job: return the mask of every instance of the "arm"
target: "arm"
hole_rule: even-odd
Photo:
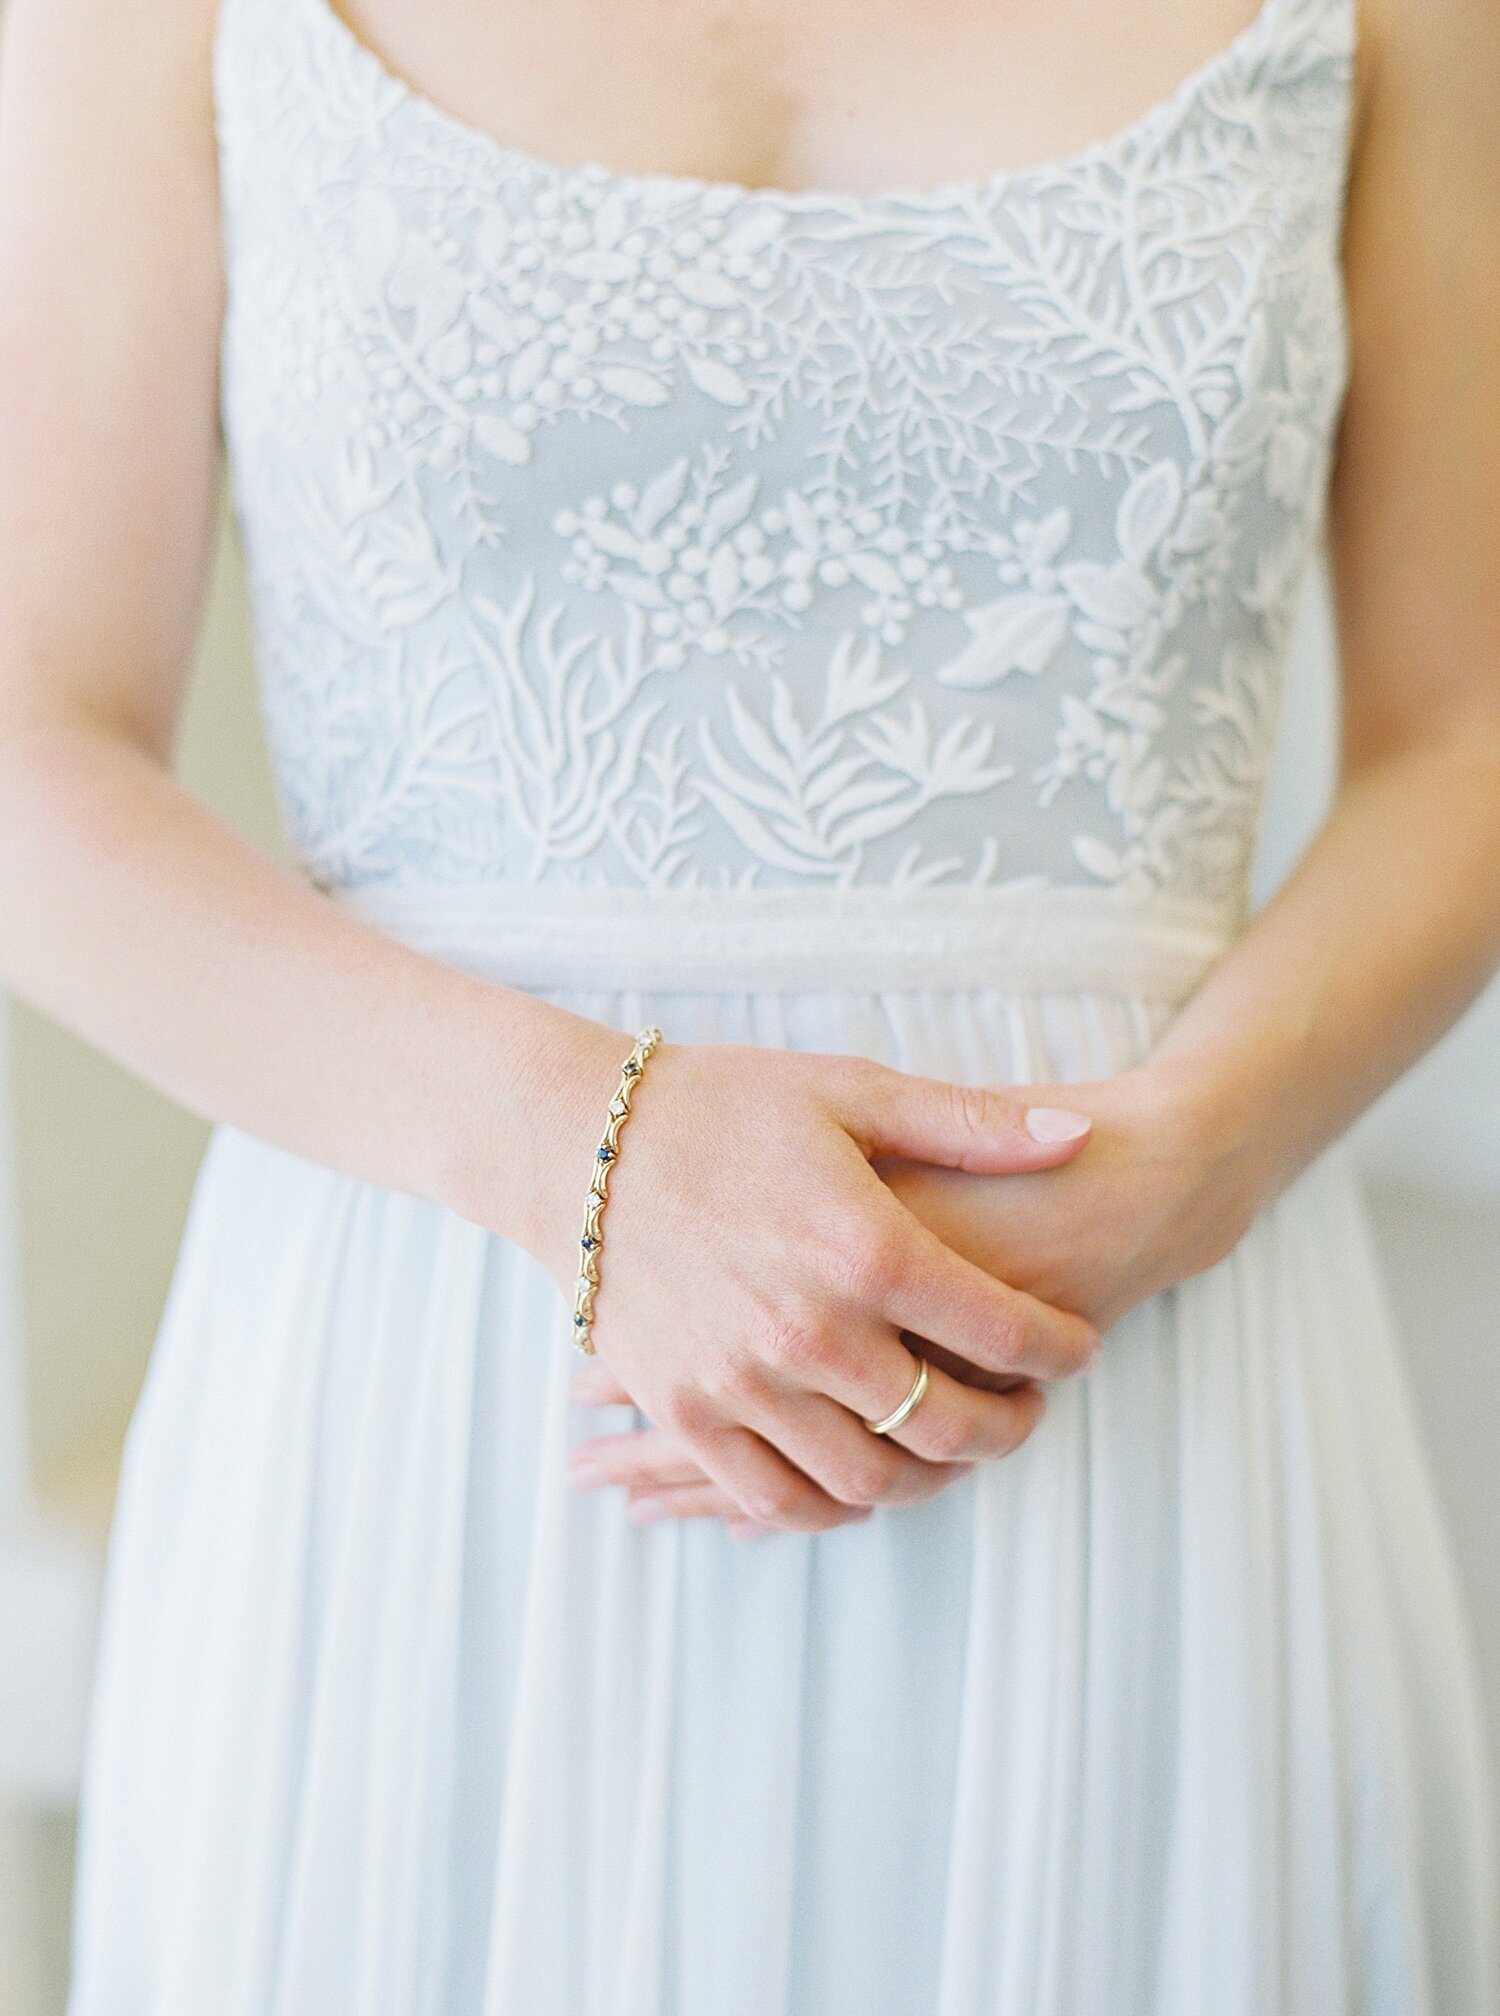
[[[1500,78],[1500,16],[1457,0],[1365,0],[1365,46],[1374,53],[1352,173],[1345,254],[1353,366],[1330,497],[1330,539],[1342,664],[1340,777],[1329,816],[1294,873],[1179,1014],[1146,1065],[1099,1084],[1032,1088],[1032,1096],[1079,1107],[1095,1120],[1089,1153],[1051,1178],[970,1176],[897,1158],[878,1165],[901,1199],[955,1250],[1106,1328],[1134,1304],[1223,1258],[1259,1212],[1444,1032],[1483,988],[1500,958]],[[724,1502],[659,1435],[600,1443],[604,1474],[665,1513],[716,1514]],[[575,1381],[579,1397],[604,1405],[621,1399],[606,1367],[589,1367]]]
[[[1139,1299],[1222,1258],[1261,1209],[1458,1019],[1500,961],[1500,119],[1500,16],[1457,0],[1364,0],[1365,47],[1373,52],[1366,111],[1352,166],[1345,252],[1353,363],[1332,480],[1329,527],[1342,678],[1340,767],[1331,812],[1294,872],[1175,1020],[1145,1067],[1108,1084],[1067,1093],[1097,1120],[1091,1155],[1044,1197],[1023,1180],[991,1196],[982,1226],[944,1172],[900,1172],[897,1190],[953,1244],[1106,1325]]]
[[[172,744],[197,629],[218,478],[217,373],[222,294],[207,69],[213,7],[200,0],[157,5],[149,30],[132,9],[20,0],[7,8],[0,64],[0,978],[190,1108],[369,1178],[428,1195],[478,1197],[479,1142],[463,1138],[459,1085],[478,1086],[517,1154],[511,1192],[494,1170],[487,1205],[507,1230],[522,1231],[543,1143],[526,1132],[536,1104],[523,1090],[538,1075],[562,1081],[565,1020],[426,965],[352,920],[245,842],[170,779]],[[519,1094],[503,1109],[497,1018]],[[597,1097],[608,1068],[602,1056],[592,1081],[579,1071],[581,1098]]]
[[[427,1197],[519,1243],[571,1288],[587,1175],[630,1035],[461,973],[377,934],[246,842],[174,782],[169,763],[199,615],[218,467],[217,368],[223,297],[210,81],[214,0],[154,0],[148,14],[95,0],[8,0],[0,73],[0,979],[197,1113],[351,1174]],[[1037,1393],[991,1399],[953,1381],[920,1410],[908,1448],[874,1442],[846,1410],[885,1411],[910,1377],[897,1326],[917,1313],[976,1361],[1030,1373],[1070,1371],[1097,1347],[1090,1325],[1007,1288],[948,1250],[890,1197],[868,1158],[885,1149],[998,1168],[1060,1163],[1079,1146],[1031,1141],[1014,1096],[974,1094],[847,1060],[666,1044],[656,1055],[611,1193],[600,1341],[742,1507],[808,1529],[839,1523],[880,1497],[938,1489],[956,1460],[1014,1447],[1038,1413]],[[737,1193],[759,1200],[749,1224],[712,1222],[710,1201]],[[811,1214],[835,1230],[816,1246],[801,1235]]]

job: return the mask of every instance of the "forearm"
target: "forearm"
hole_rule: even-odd
[[[1387,754],[1344,777],[1327,820],[1293,874],[1170,1026],[1151,1062],[1158,1079],[1179,1084],[1189,1101],[1207,1102],[1215,1125],[1240,1142],[1263,1199],[1276,1194],[1443,1033],[1482,990],[1500,958],[1500,735],[1453,734]]]
[[[552,1200],[570,1182],[583,1200],[587,1135],[605,1108],[623,1050],[612,1032],[523,992],[494,986],[416,953],[370,928],[238,835],[128,739],[80,723],[27,729],[0,740],[0,980],[191,1110],[348,1173],[439,1200],[536,1250],[546,1239]],[[578,1168],[557,1166],[572,1146]]]

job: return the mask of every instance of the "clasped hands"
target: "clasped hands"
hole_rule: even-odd
[[[633,1518],[721,1517],[737,1537],[773,1529],[818,1531],[934,1495],[975,1464],[1012,1453],[1040,1421],[1047,1382],[1077,1375],[1095,1360],[1105,1332],[1132,1306],[1226,1255],[1263,1201],[1255,1127],[1180,1060],[1081,1084],[965,1088],[859,1060],[735,1045],[665,1045],[658,1050],[626,1151],[614,1172],[595,1334],[598,1352],[573,1378],[573,1398],[587,1407],[634,1406],[648,1425],[593,1436],[573,1447],[569,1478],[578,1488],[624,1487]],[[930,1361],[929,1389],[912,1416],[888,1437],[871,1434],[864,1421],[888,1414],[910,1387],[915,1349]]]

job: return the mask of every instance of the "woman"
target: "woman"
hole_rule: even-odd
[[[415,2016],[1148,2016],[1482,2016],[1494,1997],[1485,1769],[1466,1630],[1340,1133],[1475,997],[1500,956],[1500,206],[1492,134],[1500,28],[1457,0],[1220,0],[1142,7],[639,7],[160,0],[147,24],[86,0],[9,0],[0,165],[3,978],[217,1125],[125,1457],[84,1790],[71,2016]],[[221,424],[249,569],[265,712],[299,872],[267,861],[177,788],[167,769],[205,565]],[[1337,802],[1291,883],[1247,926],[1244,894],[1292,607],[1325,525],[1339,594],[1345,728]]]

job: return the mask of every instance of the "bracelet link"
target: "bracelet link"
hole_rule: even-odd
[[[642,1029],[622,1066],[620,1080],[609,1106],[607,1119],[587,1197],[580,1246],[580,1258],[575,1297],[572,1332],[575,1346],[583,1355],[593,1355],[595,1348],[592,1340],[593,1298],[599,1282],[599,1260],[602,1243],[601,1221],[608,1188],[609,1175],[618,1153],[619,1136],[647,1058],[662,1039],[662,1030],[654,1024]]]

